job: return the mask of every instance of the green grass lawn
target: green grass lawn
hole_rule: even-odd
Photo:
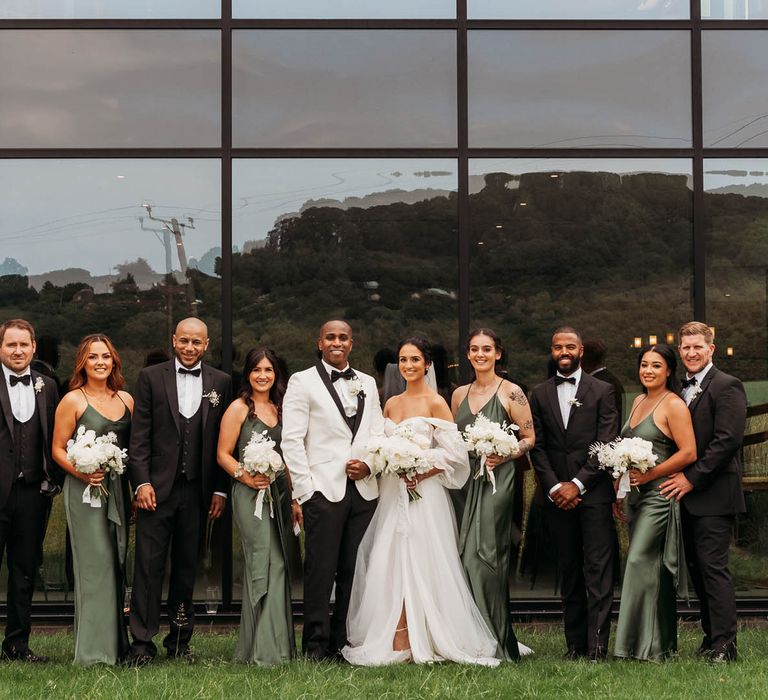
[[[768,697],[768,628],[745,623],[739,633],[740,662],[723,667],[713,667],[692,656],[700,639],[697,627],[688,623],[681,628],[679,657],[661,664],[619,661],[594,664],[562,661],[563,643],[560,628],[552,625],[518,626],[519,637],[536,650],[536,656],[495,669],[478,668],[447,664],[427,666],[409,665],[368,669],[300,661],[269,669],[232,664],[230,660],[235,644],[235,633],[200,633],[194,638],[195,664],[161,659],[142,669],[99,667],[84,669],[72,666],[73,639],[70,633],[33,634],[32,649],[52,657],[50,664],[39,666],[0,662],[0,698],[141,698],[147,700],[171,698],[315,698],[352,700],[356,698],[663,698],[740,698],[744,700]]]

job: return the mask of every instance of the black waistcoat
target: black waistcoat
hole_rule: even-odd
[[[30,419],[24,423],[20,422],[14,417],[13,423],[14,427],[14,460],[16,476],[23,474],[27,482],[41,481],[44,475],[43,438],[36,402],[35,409]]]
[[[181,438],[181,444],[179,452],[179,462],[177,470],[177,475],[184,475],[189,481],[200,478],[202,457],[202,403],[195,414],[189,419],[180,414]]]

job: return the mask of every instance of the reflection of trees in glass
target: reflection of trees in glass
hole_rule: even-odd
[[[604,338],[609,348],[607,366],[627,384],[636,386],[634,337],[642,336],[644,345],[649,334],[657,334],[661,341],[691,315],[689,280],[691,271],[691,195],[685,176],[648,173],[622,175],[606,172],[552,172],[522,174],[492,173],[485,175],[486,187],[471,199],[472,252],[471,267],[471,325],[490,325],[501,333],[510,352],[510,372],[531,386],[544,378],[551,331],[564,322],[580,328],[586,335]]]
[[[286,359],[293,371],[314,360],[313,348],[319,325],[332,316],[344,317],[354,326],[356,342],[353,360],[360,369],[370,369],[374,352],[415,331],[447,346],[452,353],[457,344],[457,285],[456,202],[453,194],[409,204],[400,202],[365,208],[312,207],[277,221],[263,247],[250,247],[247,252],[233,254],[233,296],[235,315],[235,347],[241,353],[258,342],[273,345]]]

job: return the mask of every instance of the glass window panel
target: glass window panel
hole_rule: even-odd
[[[395,18],[400,19],[423,18],[454,18],[456,14],[456,0],[420,0],[416,4],[410,0],[391,0],[384,2],[377,0],[233,0],[232,4],[233,18],[277,18],[336,19],[351,18],[382,19]]]
[[[766,31],[741,30],[737,31],[706,31],[702,33],[703,117],[704,146],[717,148],[768,147],[768,55],[765,50],[768,35]]]
[[[704,163],[704,183],[708,230],[706,238],[706,321],[715,328],[715,363],[721,369],[740,378],[744,382],[750,406],[746,435],[768,431],[768,329],[766,325],[768,308],[768,159],[734,159],[706,159]],[[768,441],[756,439],[744,446],[743,456],[747,513],[738,519],[736,547],[732,548],[730,565],[740,595],[763,597],[768,580]]]
[[[764,0],[701,0],[701,15],[703,19],[761,19],[768,18],[768,1]]]
[[[500,335],[507,351],[509,377],[529,390],[547,378],[551,334],[558,326],[568,324],[580,329],[586,338],[603,339],[608,349],[605,366],[622,381],[626,391],[625,406],[638,393],[636,336],[645,344],[653,334],[661,342],[691,317],[692,165],[689,160],[572,159],[470,160],[470,327],[490,327]],[[531,505],[534,477],[525,475],[521,511],[529,515],[519,569],[522,575],[512,581],[512,598],[552,596],[556,571],[538,507]],[[626,531],[621,538],[626,552]]]
[[[440,391],[447,399],[456,376],[458,334],[457,167],[453,159],[241,159],[233,162],[233,337],[236,369],[240,369],[248,349],[261,345],[271,346],[286,362],[291,373],[316,363],[316,340],[321,322],[334,317],[347,319],[353,327],[355,341],[351,365],[384,381],[373,363],[378,351],[395,349],[399,340],[412,333],[426,337],[441,347],[436,364]],[[242,597],[242,555],[236,530],[233,542],[235,599]],[[300,571],[294,582],[294,595],[300,596]]]
[[[109,18],[128,19],[203,18],[220,18],[221,0],[4,0],[0,9],[0,19],[66,19],[70,18],[95,19]]]
[[[456,103],[455,32],[436,30],[426,31],[270,30],[266,31],[235,31],[233,38],[233,142],[236,147],[447,147],[456,146]]]
[[[690,17],[690,0],[516,0],[512,2],[508,0],[468,0],[468,18],[512,19],[685,19]]]
[[[220,32],[191,30],[5,30],[0,35],[0,148],[144,147],[217,147],[221,137],[221,57]]]
[[[669,31],[470,31],[469,36],[469,140],[472,147],[691,147],[690,102],[690,40],[687,32]]]
[[[0,318],[26,317],[37,329],[37,360],[47,364],[64,392],[72,370],[76,346],[84,335],[97,331],[109,334],[119,351],[130,392],[139,370],[149,362],[151,352],[169,355],[171,331],[180,319],[195,313],[208,323],[211,342],[207,360],[214,365],[221,364],[221,285],[219,261],[221,254],[221,168],[218,160],[34,160],[0,160],[0,187],[4,203],[0,211]],[[57,500],[47,530],[41,579],[36,585],[38,598],[51,600],[73,600],[65,564],[65,518],[61,497]],[[208,582],[220,583],[220,562],[217,558],[213,568],[199,572],[195,597],[203,600]],[[0,574],[0,598],[5,596],[7,577]]]

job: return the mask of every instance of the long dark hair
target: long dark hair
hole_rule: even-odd
[[[283,364],[272,350],[267,347],[258,347],[250,350],[247,354],[245,360],[240,390],[238,395],[248,406],[250,415],[255,415],[255,407],[252,397],[252,389],[249,378],[251,373],[259,362],[263,359],[268,359],[274,371],[275,380],[269,392],[269,399],[277,408],[279,418],[281,414],[282,404],[287,384],[287,379]]]
[[[641,363],[645,354],[649,352],[654,352],[662,356],[666,363],[670,373],[666,381],[666,388],[676,393],[680,393],[680,386],[679,381],[676,376],[677,364],[677,359],[675,351],[668,344],[659,344],[651,346],[646,346],[642,348],[638,356],[637,369],[639,373]],[[645,394],[648,391],[644,385],[642,389]]]
[[[108,336],[99,333],[87,335],[81,340],[76,352],[73,373],[69,383],[69,390],[74,390],[86,386],[87,378],[85,367],[92,343],[101,342],[106,346],[112,358],[112,368],[106,382],[107,388],[114,393],[124,389],[125,381],[122,372],[122,364],[116,349]]]
[[[467,337],[466,348],[468,354],[472,339],[479,335],[484,335],[492,339],[496,351],[500,352],[500,357],[495,362],[495,373],[501,376],[506,365],[507,359],[506,351],[504,347],[501,339],[495,331],[486,327],[480,327],[471,331]],[[474,373],[474,369],[471,371]]]

